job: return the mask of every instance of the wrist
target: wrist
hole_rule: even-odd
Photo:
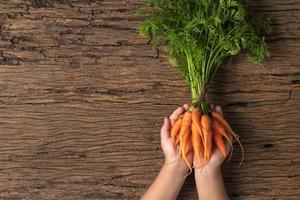
[[[167,171],[168,169],[169,173],[171,173],[179,177],[185,177],[188,172],[188,168],[184,163],[177,159],[178,160],[176,160],[172,162],[167,162],[166,160],[163,167],[165,167]]]
[[[213,166],[211,166],[206,165],[201,168],[196,168],[195,171],[195,176],[199,176],[207,178],[214,178],[218,177],[222,175],[221,168],[221,166],[211,167]]]
[[[229,199],[224,185],[221,169],[221,167],[216,167],[214,168],[210,166],[207,166],[202,169],[203,170],[199,169],[195,170],[195,180],[198,193],[199,199],[205,200],[216,199],[221,199],[225,200]]]

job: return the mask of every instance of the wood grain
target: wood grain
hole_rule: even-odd
[[[136,9],[146,2],[135,0],[52,0],[7,0],[0,2],[0,199],[6,200],[75,199],[138,199],[157,174],[163,159],[160,148],[159,131],[163,118],[178,106],[189,101],[189,91],[179,73],[171,69],[163,52],[153,52],[146,39],[138,37],[136,29],[142,18],[135,15]],[[241,168],[236,168],[240,158],[240,150],[236,148],[232,161],[224,166],[225,180],[231,199],[264,200],[295,200],[300,198],[300,70],[300,0],[251,0],[248,8],[267,16],[271,19],[274,30],[267,40],[272,56],[260,65],[247,62],[242,55],[225,64],[218,74],[214,83],[209,89],[208,97],[212,103],[223,105],[226,116],[234,128],[240,135],[247,155]],[[189,176],[178,199],[197,199],[193,177]]]

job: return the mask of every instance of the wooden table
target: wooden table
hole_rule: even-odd
[[[164,53],[153,51],[148,44],[148,40],[138,37],[136,29],[142,18],[135,15],[135,10],[146,2],[135,0],[62,0],[9,0],[0,2],[0,182],[0,200],[79,199],[83,200],[102,199],[138,199],[157,174],[163,161],[160,145],[159,132],[163,117],[167,116],[178,106],[190,101],[190,93],[179,73],[171,68]],[[232,199],[263,200],[293,200],[300,199],[300,29],[300,0],[251,0],[249,8],[271,18],[274,30],[267,39],[271,57],[261,64],[254,64],[246,61],[242,55],[225,64],[217,75],[216,80],[209,90],[208,98],[212,103],[223,105],[226,116],[235,130],[239,133],[245,149],[245,161],[241,167],[237,168],[240,157],[240,151],[237,147],[231,162],[224,166],[225,181]],[[179,199],[197,199],[193,175],[187,179]]]

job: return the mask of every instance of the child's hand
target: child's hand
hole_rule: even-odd
[[[177,108],[170,116],[169,118],[164,118],[164,123],[161,129],[161,145],[165,158],[165,164],[168,165],[175,165],[177,166],[179,170],[183,171],[185,173],[187,172],[188,168],[184,162],[180,160],[179,153],[179,149],[175,149],[173,143],[172,139],[170,135],[171,128],[180,115],[187,111],[188,107],[187,103],[181,107]],[[193,157],[192,153],[188,154],[188,158],[190,161],[191,164],[193,159]]]
[[[212,170],[219,169],[222,163],[225,159],[226,157],[223,156],[220,152],[220,151],[215,148],[210,159],[207,164],[203,166],[203,169],[208,169]],[[218,112],[223,115],[222,108],[219,106],[213,107],[215,106],[211,105],[211,110],[214,110]],[[193,164],[195,168],[199,168],[200,167],[200,163],[197,161],[196,157],[194,157],[193,162]],[[230,145],[228,141],[226,141],[226,146],[229,151],[231,149]]]
[[[195,169],[195,177],[196,185],[198,193],[198,198],[204,200],[229,200],[224,184],[222,176],[221,167],[222,162],[224,161],[226,157],[221,154],[215,147],[214,150],[210,159],[207,164],[206,164],[201,168],[199,164],[194,157],[194,162],[193,162]],[[211,105],[211,110],[214,110],[222,114],[222,110],[220,106],[216,106],[216,108],[215,109],[213,105]],[[226,142],[226,146],[228,151],[230,150],[230,146],[228,142]]]

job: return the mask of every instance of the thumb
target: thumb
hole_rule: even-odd
[[[164,123],[162,127],[161,128],[161,140],[165,140],[169,138],[170,137],[170,133],[171,125],[170,120],[168,118],[164,118]]]
[[[221,107],[222,106],[217,105],[219,106],[216,106],[215,110],[221,114],[222,115],[223,115],[223,111]]]

